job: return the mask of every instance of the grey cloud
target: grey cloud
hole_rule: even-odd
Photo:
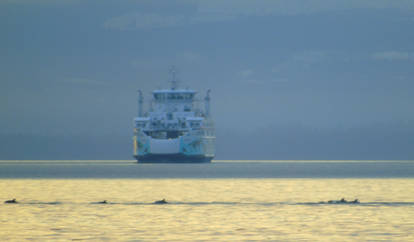
[[[279,14],[284,15],[288,15],[307,14],[319,12],[340,10],[361,8],[368,9],[373,8],[377,9],[386,8],[397,8],[407,10],[414,10],[414,2],[406,0],[404,1],[398,1],[378,0],[374,1],[364,0],[339,0],[335,1],[325,0],[310,0],[306,1],[296,0],[281,0],[277,1],[267,0],[258,0],[254,1],[248,0],[211,0],[209,1],[199,1],[199,12],[204,13],[222,13],[241,15],[258,15],[258,16]]]
[[[235,20],[239,17],[235,14],[227,13],[221,13],[197,12],[199,13],[192,17],[190,23],[194,24],[201,23],[218,22]]]
[[[372,58],[375,60],[398,61],[410,61],[414,60],[414,53],[410,52],[392,51],[385,51],[383,52],[379,52],[372,54]]]
[[[34,0],[36,1],[30,0],[2,0],[1,2],[0,0],[0,4],[7,4],[26,5],[54,5],[71,4],[75,4],[80,2],[80,0],[58,0],[60,1],[52,0]]]
[[[359,61],[367,58],[366,54],[359,52],[352,52],[340,50],[305,50],[307,51],[297,52],[292,55],[289,60],[291,62],[307,63],[308,64],[323,62],[342,62]]]
[[[176,59],[181,60],[187,62],[195,62],[200,60],[201,58],[202,60],[202,56],[194,52],[189,51],[185,51],[177,55]]]
[[[269,85],[285,83],[289,81],[287,78],[279,77],[275,77],[277,78],[270,79],[267,77],[264,78],[258,77],[257,73],[252,69],[244,69],[237,72],[237,76],[239,77],[238,82],[240,84],[254,85],[269,86]]]
[[[114,17],[106,21],[103,26],[107,29],[118,30],[150,29],[159,28],[176,27],[178,26],[195,24],[216,22],[227,21],[236,19],[236,16],[231,14],[211,13],[202,13],[193,15],[185,14],[181,14],[169,15],[158,13],[130,13],[115,17]]]
[[[360,54],[357,54],[338,50],[334,51],[330,50],[304,50],[306,51],[296,52],[287,57],[279,63],[273,66],[270,71],[273,73],[279,73],[287,70],[291,70],[301,68],[307,68],[312,65],[320,63],[334,63],[332,62],[340,63],[352,61],[356,61],[361,59],[366,58]]]
[[[292,56],[292,60],[296,62],[303,62],[310,63],[319,62],[327,59],[330,55],[331,54],[325,51],[304,51],[306,52],[297,53]]]
[[[208,1],[196,1],[197,7],[195,11],[191,13],[175,13],[175,15],[171,15],[163,13],[129,13],[108,19],[104,24],[104,28],[115,30],[122,30],[145,29],[174,27],[191,24],[231,21],[240,18],[251,16],[284,15],[290,15],[311,14],[321,12],[334,11],[352,9],[378,9],[393,8],[414,11],[414,2],[408,1],[395,1],[379,0],[375,1],[361,0],[340,0],[336,1],[322,0],[311,0],[307,1],[295,0],[281,0],[277,1],[263,0],[258,0],[254,1],[248,0],[212,0]],[[195,2],[188,2],[192,6]]]
[[[87,85],[100,86],[104,86],[108,85],[108,83],[101,81],[87,78],[81,77],[71,77],[69,78],[64,78],[62,82],[64,83],[82,85]]]
[[[277,78],[273,79],[246,79],[241,81],[246,84],[251,85],[271,86],[279,84],[281,84],[289,82],[289,79],[285,78]]]
[[[239,73],[238,73],[241,77],[246,78],[250,76],[254,73],[254,71],[250,69],[246,69],[239,71]]]
[[[135,68],[144,69],[152,69],[155,67],[159,68],[158,67],[162,66],[164,68],[165,66],[178,65],[185,65],[185,66],[199,62],[203,60],[205,58],[199,54],[195,52],[191,51],[183,51],[171,56],[166,56],[155,58],[157,57],[147,58],[137,58],[131,61],[131,65]]]
[[[104,23],[104,27],[108,29],[122,30],[143,29],[157,28],[172,27],[181,25],[189,21],[184,16],[180,15],[165,15],[153,13],[130,13],[132,14],[127,14],[109,19]]]

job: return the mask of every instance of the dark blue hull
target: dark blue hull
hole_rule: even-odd
[[[139,156],[134,156],[136,160],[137,159],[138,163],[210,163],[211,161],[214,157],[210,157],[201,155],[187,156],[189,155],[179,154],[147,154],[149,155]]]

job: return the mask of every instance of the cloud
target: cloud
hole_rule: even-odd
[[[273,85],[277,85],[287,83],[290,81],[288,78],[277,78],[273,79],[243,79],[242,78],[241,83],[244,83],[248,85],[263,86],[268,87],[266,86]]]
[[[183,15],[164,15],[152,13],[134,13],[132,14],[127,14],[117,17],[112,18],[108,20],[104,23],[104,27],[108,29],[126,30],[139,29],[161,28],[179,26],[189,21]]]
[[[123,30],[146,29],[152,29],[161,28],[176,27],[186,25],[190,25],[203,23],[207,23],[227,21],[236,19],[236,16],[230,14],[212,13],[207,13],[191,15],[187,14],[144,13],[130,13],[115,17],[114,17],[104,22],[103,26],[107,29],[116,30]]]
[[[80,0],[1,0],[0,3],[1,4],[10,4],[29,5],[56,5],[69,4],[73,4],[81,2]]]
[[[385,51],[383,52],[379,52],[372,54],[372,58],[375,60],[396,61],[409,61],[414,60],[414,53],[410,52],[391,51]]]
[[[253,1],[249,0],[210,0],[208,1],[199,1],[198,9],[200,13],[217,13],[235,15],[253,15],[257,16],[272,15],[288,15],[309,14],[319,12],[333,11],[359,8],[360,9],[374,9],[397,8],[407,10],[414,10],[414,1],[408,0],[395,1],[383,0],[377,0],[373,1],[369,0],[338,0],[334,1],[328,0],[276,0],[257,0]]]
[[[292,61],[297,62],[314,63],[324,61],[328,59],[332,54],[329,53],[325,51],[304,51],[306,52],[295,53],[292,57]]]
[[[246,78],[251,77],[254,72],[254,71],[250,69],[247,69],[239,71],[239,73],[238,73],[241,77]]]
[[[191,63],[196,62],[202,59],[202,56],[197,53],[189,51],[185,51],[177,55],[176,59],[184,62],[188,62]]]
[[[176,1],[177,5],[185,3],[189,6],[195,6],[191,12],[187,11],[152,12],[140,13],[128,13],[108,19],[104,24],[104,28],[115,30],[123,30],[146,29],[176,27],[184,25],[229,21],[241,18],[252,16],[287,15],[291,15],[312,14],[321,12],[338,11],[353,9],[402,9],[406,11],[414,11],[414,1],[402,0],[398,1],[380,0],[373,1],[367,0],[338,0],[334,1],[328,0],[254,0],[210,0],[206,1],[202,0],[195,0],[193,1],[184,2]],[[170,4],[174,5],[174,2]]]
[[[172,66],[173,65],[177,65],[178,67],[183,66],[187,66],[199,63],[204,61],[204,57],[196,52],[190,51],[182,51],[170,56],[157,57],[143,58],[137,58],[131,61],[131,66],[137,69],[155,70],[160,69],[164,69]]]
[[[198,13],[191,17],[190,22],[191,24],[204,23],[218,22],[229,21],[237,19],[239,16],[235,15],[237,14],[227,13],[205,12],[196,12]]]
[[[356,63],[371,57],[368,54],[355,51],[331,50],[319,49],[314,50],[311,49],[307,50],[290,53],[284,56],[281,56],[281,58],[270,65],[269,70],[272,75],[291,75],[306,70],[306,71],[311,70],[312,67],[323,68],[328,68],[328,66],[348,65],[351,63]]]
[[[85,85],[102,86],[107,86],[108,84],[108,83],[96,80],[80,77],[69,77],[71,78],[66,78],[61,82],[70,84]]]
[[[237,72],[237,74],[239,83],[243,83],[248,85],[265,86],[276,84],[279,84],[288,82],[289,80],[286,78],[281,77],[277,78],[270,79],[267,77],[258,77],[257,73],[255,73],[255,71],[251,69],[244,69]]]
[[[340,51],[315,50],[305,50],[307,51],[297,52],[292,54],[286,57],[286,59],[271,68],[271,72],[275,73],[279,73],[283,72],[287,70],[291,70],[299,68],[308,68],[312,65],[317,64],[331,62],[344,62],[348,61],[352,58],[351,54]]]

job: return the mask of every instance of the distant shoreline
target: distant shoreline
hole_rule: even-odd
[[[0,179],[17,179],[21,178],[38,179],[80,179],[107,179],[115,178],[124,179],[213,179],[239,178],[243,179],[256,178],[358,178],[414,178],[414,161],[300,161],[246,161],[213,161],[212,163],[190,164],[153,164],[141,164],[131,160],[118,161],[114,160],[92,161],[88,160],[82,161],[77,160],[73,161],[43,161],[0,161]]]
[[[401,162],[405,162],[409,163],[414,162],[414,160],[213,160],[212,163],[378,163]],[[62,163],[78,164],[85,163],[97,163],[95,164],[104,163],[114,163],[118,164],[125,163],[137,163],[136,160],[0,160],[0,165],[6,163],[11,163],[15,164],[20,163],[37,163],[35,164],[44,163],[53,163],[57,164]]]

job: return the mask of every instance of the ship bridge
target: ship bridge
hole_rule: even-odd
[[[159,112],[169,112],[167,113],[176,112],[191,112],[193,109],[193,104],[195,95],[197,92],[193,90],[180,89],[178,90],[171,89],[169,90],[157,90],[153,91],[153,96],[154,110],[157,110]]]
[[[153,93],[154,100],[157,102],[172,102],[176,101],[191,102],[197,92],[193,90],[181,89],[182,90],[169,89],[171,90],[165,89],[161,90],[154,90]]]

